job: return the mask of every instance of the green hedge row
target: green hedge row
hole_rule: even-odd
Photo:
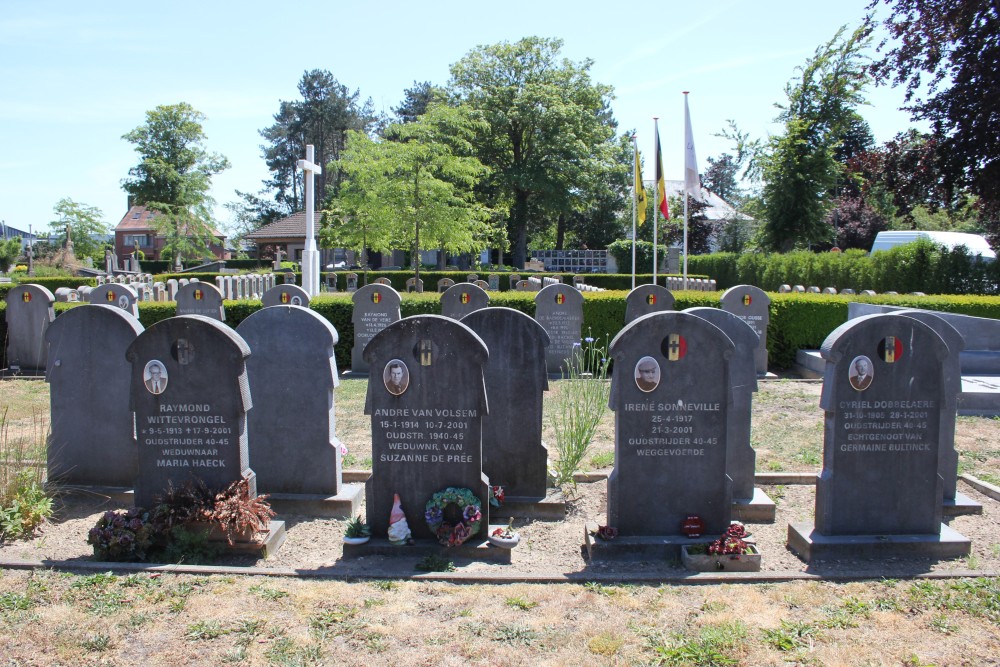
[[[745,254],[721,253],[689,257],[689,272],[711,275],[721,290],[739,284],[752,284],[768,291],[776,291],[782,284],[855,289],[859,292],[868,289],[881,293],[891,291],[906,293],[918,291],[930,294],[1000,294],[1000,261],[984,262],[970,256],[964,247],[948,250],[925,239],[870,255],[862,250],[814,253],[805,250],[781,254],[749,253]]]
[[[818,349],[828,334],[847,319],[848,303],[853,301],[919,308],[1000,319],[1000,296],[878,296],[872,297],[790,293],[782,294],[772,293],[768,334],[769,361],[772,369],[788,369],[794,364],[796,352],[800,349]],[[619,331],[624,320],[626,291],[584,293],[584,335],[608,343]],[[338,331],[340,341],[336,348],[337,363],[341,370],[349,369],[353,335],[351,294],[322,294],[311,301],[310,307],[329,321]],[[419,314],[440,314],[440,302],[437,293],[405,294],[401,303],[401,316],[406,317]],[[491,294],[491,306],[514,308],[530,316],[535,315],[534,292],[503,292]],[[675,292],[677,310],[698,306],[719,307],[720,292]],[[145,328],[175,314],[175,303],[139,303],[140,320]],[[244,319],[261,307],[259,301],[225,301],[226,323],[235,328]],[[6,342],[5,302],[0,301],[0,341]],[[76,304],[56,303],[56,315]]]

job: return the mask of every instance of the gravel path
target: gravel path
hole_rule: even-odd
[[[968,558],[938,561],[920,558],[861,559],[818,561],[809,566],[785,547],[788,523],[812,519],[815,491],[808,485],[760,487],[779,504],[774,524],[748,524],[763,555],[761,572],[790,575],[805,573],[822,576],[847,576],[904,577],[929,572],[967,574],[969,570],[996,574],[1000,568],[1000,504],[960,482],[959,491],[984,505],[983,515],[969,515],[945,519],[951,527],[972,540],[973,554]],[[606,482],[579,483],[564,521],[515,522],[523,541],[513,551],[510,565],[454,559],[458,572],[485,577],[615,575],[661,577],[668,578],[682,576],[686,571],[678,563],[661,560],[600,562],[588,563],[582,551],[585,522],[604,523],[606,507]],[[290,515],[276,517],[286,522],[287,539],[277,554],[266,560],[243,556],[224,558],[219,565],[252,566],[268,569],[294,569],[303,574],[336,574],[346,576],[406,576],[415,572],[414,566],[420,558],[401,547],[399,556],[372,556],[355,559],[342,559],[343,521]],[[85,536],[104,510],[117,507],[104,499],[73,496],[62,502],[57,517],[32,539],[0,545],[0,561],[42,561],[52,564],[91,560],[91,551]]]

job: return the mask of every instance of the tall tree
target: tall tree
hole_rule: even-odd
[[[471,137],[485,129],[484,123],[474,121],[464,108],[433,104],[415,122],[394,124],[387,127],[385,140],[374,140],[363,133],[351,131],[347,147],[336,166],[345,176],[340,196],[333,202],[338,215],[329,215],[322,236],[325,245],[361,249],[367,247],[382,251],[409,246],[419,278],[419,251],[425,248],[442,248],[454,254],[485,248],[489,240],[489,210],[475,201],[473,189],[487,170],[472,154]]]
[[[867,43],[864,30],[860,29],[845,38],[842,27],[831,40],[819,48],[800,70],[800,78],[786,87],[787,102],[778,118],[785,126],[783,134],[772,138],[759,161],[764,184],[762,198],[765,214],[760,241],[764,248],[781,251],[832,241],[832,228],[825,223],[826,213],[832,205],[837,184],[843,169],[836,152],[856,117],[855,108],[863,102],[862,90],[867,81],[863,51]]]
[[[399,123],[415,122],[419,116],[425,113],[430,103],[443,92],[428,81],[418,83],[415,80],[413,86],[404,91],[404,98],[399,107],[392,108]]]
[[[537,211],[549,222],[575,206],[578,185],[608,160],[614,146],[615,123],[610,111],[611,87],[591,81],[592,60],[575,63],[559,56],[563,41],[529,36],[515,43],[506,42],[476,48],[451,67],[449,88],[460,101],[479,113],[489,126],[473,139],[479,159],[493,170],[482,191],[489,194],[493,206],[510,208],[505,228],[513,250],[513,265],[523,267],[526,258],[531,210]]]
[[[875,81],[880,84],[904,85],[912,117],[929,122],[940,145],[943,173],[949,184],[967,185],[978,198],[982,222],[990,228],[994,245],[1000,244],[1000,39],[1000,4],[995,0],[872,0],[869,9],[873,11],[880,5],[889,6],[890,14],[881,22],[890,36],[878,46],[884,55],[871,66]],[[877,23],[873,13],[868,19],[870,25]]]
[[[57,218],[50,222],[50,227],[55,232],[60,244],[64,244],[66,240],[66,233],[67,224],[71,229],[74,252],[75,256],[82,257],[90,256],[95,259],[103,259],[103,253],[104,243],[93,238],[95,236],[103,237],[110,233],[112,227],[103,220],[104,214],[99,208],[76,202],[70,198],[61,198],[54,207],[53,211]]]
[[[288,212],[301,210],[304,206],[301,176],[296,170],[296,162],[303,157],[306,143],[314,145],[316,163],[322,165],[338,160],[346,145],[347,135],[350,130],[368,132],[376,120],[371,99],[362,101],[359,89],[352,91],[340,82],[328,71],[319,69],[305,72],[298,85],[301,100],[280,102],[278,111],[274,116],[275,123],[259,132],[268,143],[261,146],[263,156],[272,176],[264,184],[275,192],[275,201]],[[335,195],[340,176],[338,172],[325,169],[316,178],[317,196],[321,199]]]
[[[146,122],[122,136],[134,145],[141,162],[129,171],[129,177],[123,181],[123,187],[136,205],[143,205],[159,214],[154,219],[154,225],[166,238],[165,250],[179,262],[181,256],[210,256],[209,246],[214,235],[211,217],[211,208],[214,202],[209,193],[212,176],[231,166],[224,156],[208,152],[204,145],[206,138],[201,123],[206,117],[185,102],[172,105],[163,105],[146,112]]]

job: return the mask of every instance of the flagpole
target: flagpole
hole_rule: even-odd
[[[637,194],[635,186],[638,176],[637,172],[638,164],[638,155],[636,135],[632,135],[634,151],[632,189],[633,199],[632,224],[632,279],[631,286],[634,290],[636,286],[636,239],[637,227],[636,223],[637,217]]]
[[[654,187],[654,214],[653,237],[653,267],[652,276],[653,274],[652,284],[657,285],[657,275],[658,255],[657,251],[658,241],[658,225],[659,199],[659,182]],[[653,117],[654,121],[654,136],[658,137],[658,117]]]
[[[687,289],[688,275],[688,228],[689,224],[688,205],[688,199],[696,189],[700,193],[700,181],[698,172],[691,125],[688,102],[689,91],[683,91],[684,99],[685,129],[685,177],[684,218],[683,251],[684,255],[683,266],[683,277],[684,289]]]

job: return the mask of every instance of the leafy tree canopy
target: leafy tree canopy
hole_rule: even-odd
[[[111,233],[111,226],[103,220],[104,215],[99,208],[75,201],[70,198],[61,198],[54,207],[53,211],[57,218],[50,222],[50,227],[55,233],[60,244],[64,244],[66,240],[66,226],[70,225],[74,252],[79,257],[89,256],[97,260],[103,259],[104,242],[94,240],[94,236],[105,236]]]

